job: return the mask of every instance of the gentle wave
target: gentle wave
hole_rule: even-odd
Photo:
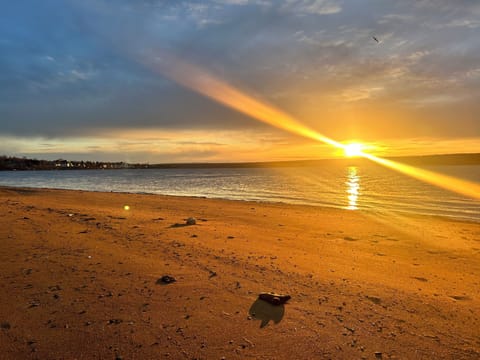
[[[364,211],[408,213],[443,216],[480,222],[480,201],[468,198],[430,185],[375,165],[367,166],[347,167],[339,166],[292,168],[213,168],[205,169],[130,169],[106,170],[29,171],[0,172],[0,185],[9,186],[123,192],[144,193],[229,199],[313,205]],[[453,166],[431,167],[428,169],[480,183],[480,166]]]

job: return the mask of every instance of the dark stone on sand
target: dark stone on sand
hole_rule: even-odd
[[[163,276],[157,280],[156,284],[169,284],[175,282],[176,282],[176,278],[172,277],[174,276],[167,275],[165,275]]]
[[[186,225],[195,225],[196,223],[196,219],[193,217],[189,217],[186,221]]]
[[[376,359],[382,359],[382,353],[380,352],[375,352],[374,354]]]
[[[380,304],[381,303],[381,299],[379,297],[373,296],[368,296],[367,294],[366,298],[376,304]]]
[[[10,323],[8,322],[3,322],[0,324],[0,328],[5,330],[9,330],[11,327]]]
[[[32,300],[29,305],[29,308],[32,308],[40,306],[40,301],[36,299],[34,300]]]
[[[460,301],[470,300],[472,299],[468,296],[464,295],[451,295],[449,296],[455,300]]]
[[[273,305],[278,305],[285,304],[288,300],[292,299],[290,295],[272,293],[272,292],[266,293],[268,292],[264,292],[259,294],[259,299],[266,301]]]
[[[123,322],[123,320],[119,319],[110,319],[108,322],[108,324],[119,324]]]

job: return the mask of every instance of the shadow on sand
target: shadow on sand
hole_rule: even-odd
[[[279,305],[273,305],[261,299],[257,299],[251,306],[249,311],[249,315],[253,318],[261,321],[260,327],[262,328],[268,325],[271,319],[276,325],[283,319],[285,308],[283,304]]]
[[[170,224],[169,228],[178,228],[190,226],[190,225],[183,223],[184,224],[180,223],[176,223],[171,225]]]

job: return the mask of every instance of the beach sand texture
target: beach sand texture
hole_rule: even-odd
[[[480,224],[431,217],[391,214],[377,214],[304,206],[147,195],[15,188],[0,188],[1,221],[0,230],[0,339],[1,359],[378,359],[480,359]],[[271,291],[292,296],[285,305],[274,306],[258,299],[258,293]],[[177,280],[167,285],[157,281],[165,274]],[[196,219],[196,225],[184,224],[189,216]]]

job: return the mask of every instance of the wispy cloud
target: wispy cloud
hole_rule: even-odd
[[[196,146],[198,151],[217,142],[243,149],[239,142],[249,143],[240,133],[247,132],[257,146],[265,134],[266,126],[188,90],[165,77],[151,72],[138,58],[147,54],[165,52],[205,69],[221,80],[243,90],[253,97],[269,102],[325,134],[344,140],[349,138],[370,139],[381,136],[390,139],[427,135],[430,131],[439,137],[464,137],[466,133],[480,137],[478,121],[480,88],[480,39],[478,35],[480,12],[479,1],[418,0],[366,2],[354,2],[330,0],[286,0],[136,1],[120,0],[114,4],[106,0],[86,0],[78,3],[53,0],[46,2],[7,2],[2,8],[0,27],[0,134],[9,137],[11,149],[20,149],[20,142],[13,146],[12,137],[35,139],[44,138],[42,142],[60,146],[44,139],[64,139],[65,149],[79,152],[75,139],[91,139],[86,151],[109,154],[111,143],[132,139],[128,150],[140,154],[149,154],[148,144],[165,152],[172,146]],[[283,132],[279,144],[295,143],[295,139]],[[135,131],[154,132],[154,137],[134,135]],[[271,146],[267,152],[272,156],[281,156]],[[226,131],[235,132],[235,136],[222,137]],[[307,149],[306,144],[300,143],[294,149]],[[170,139],[164,135],[175,133],[180,134]],[[190,138],[184,131],[196,132]],[[211,157],[221,158],[221,152]]]
[[[374,98],[379,92],[383,90],[383,87],[373,86],[375,87],[370,87],[352,88],[344,90],[341,95],[343,101],[352,102]]]
[[[337,0],[286,0],[282,6],[282,10],[291,11],[297,14],[302,15],[310,14],[313,15],[326,15],[338,13],[342,10],[341,2]]]

